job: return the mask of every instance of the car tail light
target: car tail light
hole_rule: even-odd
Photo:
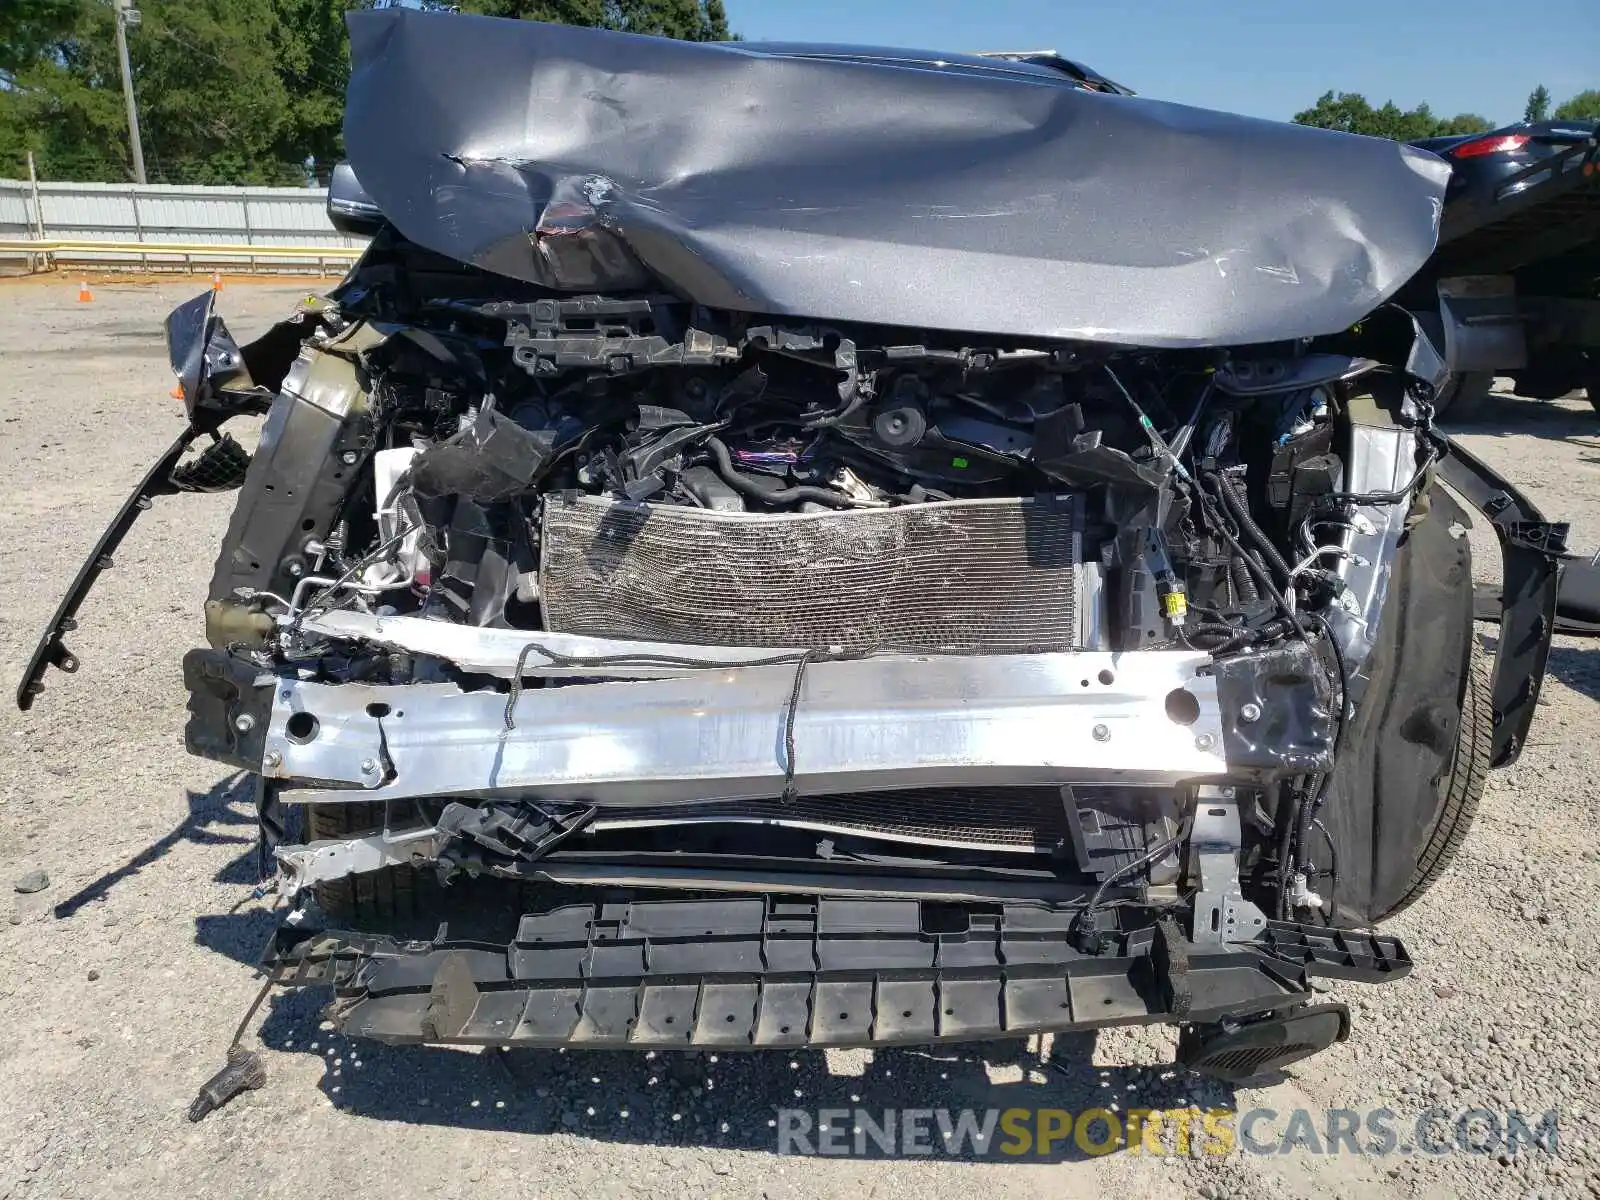
[[[1525,146],[1530,139],[1529,135],[1519,134],[1511,135],[1491,135],[1460,144],[1448,151],[1450,156],[1456,158],[1467,158],[1518,150]]]

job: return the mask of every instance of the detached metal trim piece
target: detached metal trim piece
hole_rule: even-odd
[[[918,786],[1010,785],[1097,781],[1169,785],[1226,774],[1221,715],[1208,655],[1199,652],[1077,653],[1037,655],[907,656],[706,670],[666,680],[580,684],[526,690],[511,707],[499,691],[464,693],[452,685],[373,686],[280,681],[267,733],[263,772],[271,777],[345,784],[360,790],[303,792],[285,798],[325,803],[445,796],[511,796],[618,806],[752,799],[780,794],[790,774],[803,795]],[[1167,696],[1180,688],[1192,695],[1199,717],[1184,724],[1168,715]],[[798,681],[793,717],[794,763],[785,762],[786,725]]]

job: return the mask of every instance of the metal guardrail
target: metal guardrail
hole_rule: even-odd
[[[362,248],[318,245],[285,245],[220,243],[27,239],[0,239],[0,257],[23,257],[42,260],[46,268],[66,262],[92,264],[103,269],[193,269],[196,265],[255,268],[261,266],[315,268],[323,274],[339,274],[363,252]],[[337,270],[329,270],[329,264],[336,264]]]

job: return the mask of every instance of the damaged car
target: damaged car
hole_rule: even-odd
[[[204,607],[205,643],[184,658],[190,751],[255,774],[263,851],[286,909],[264,964],[279,985],[332,987],[331,1017],[345,1033],[393,1042],[596,1048],[866,1046],[992,1039],[1147,1021],[1179,1025],[1179,1062],[1233,1080],[1293,1062],[1349,1035],[1348,1009],[1314,995],[1315,979],[1384,983],[1412,966],[1402,942],[1373,928],[1426,891],[1461,843],[1489,769],[1513,761],[1526,738],[1544,669],[1564,530],[1431,426],[1446,365],[1413,316],[1389,300],[1433,252],[1449,167],[1414,147],[1140,99],[1031,61],[827,47],[698,44],[390,7],[352,14],[347,153],[329,209],[373,240],[342,284],[251,344],[236,344],[205,294],[167,322],[190,428],[131,496],[47,630],[18,696],[34,704],[47,667],[78,668],[63,642],[94,578],[139,510],[169,491],[238,489]],[[1499,533],[1506,569],[1498,651],[1491,665],[1475,640],[1466,500]],[[265,419],[253,454],[221,428],[250,415]]]

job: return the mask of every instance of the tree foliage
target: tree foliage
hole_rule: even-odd
[[[1600,89],[1591,89],[1582,92],[1564,102],[1554,110],[1554,118],[1562,120],[1591,120],[1600,121]]]
[[[214,184],[303,184],[311,174],[325,175],[340,155],[344,92],[350,69],[344,12],[393,0],[138,0],[143,20],[127,34],[148,177],[154,182]],[[116,182],[132,178],[131,154],[116,51],[113,8],[103,0],[0,0],[0,177],[18,177],[31,150],[43,178]],[[458,0],[463,10],[698,40],[730,38],[722,0]]]
[[[1404,111],[1391,101],[1375,108],[1362,94],[1328,91],[1312,107],[1295,114],[1295,123],[1359,134],[1408,141],[1424,138],[1485,132],[1497,126],[1487,118],[1475,113],[1462,113],[1446,118],[1437,118],[1426,103]],[[1600,90],[1591,89],[1580,93],[1554,108],[1554,118],[1567,120],[1600,120]],[[1547,120],[1552,96],[1542,84],[1529,94],[1523,120]]]
[[[302,181],[304,172],[281,157],[293,117],[289,98],[277,72],[269,33],[275,26],[274,0],[151,0],[142,7],[143,24],[130,31],[130,55],[147,163],[152,177],[193,182],[277,183]],[[0,118],[6,133],[0,136],[1,170],[15,174],[20,151],[33,150],[46,178],[115,180],[131,178],[131,161],[111,6],[82,0],[72,3],[13,0],[23,8],[22,37],[1,49],[11,71]]]
[[[1488,119],[1477,114],[1463,113],[1447,118],[1436,117],[1426,103],[1409,110],[1401,110],[1392,100],[1375,109],[1362,94],[1329,91],[1323,94],[1312,108],[1296,113],[1293,119],[1296,123],[1346,132],[1406,141],[1430,137],[1486,131],[1492,127]]]
[[[456,6],[463,11],[495,16],[537,20],[594,27],[694,41],[730,40],[730,33],[722,0],[456,0]]]

